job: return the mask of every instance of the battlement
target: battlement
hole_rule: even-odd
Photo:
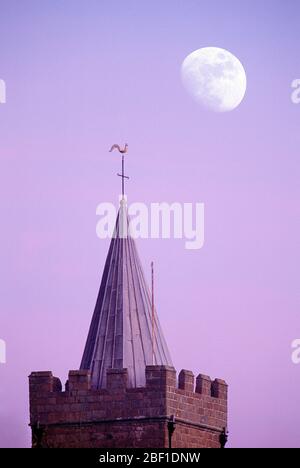
[[[165,447],[167,443],[167,423],[173,415],[176,419],[176,430],[174,434],[174,446],[181,447],[220,446],[219,437],[223,429],[227,427],[227,383],[219,379],[211,380],[208,376],[200,374],[195,378],[191,371],[181,370],[177,381],[175,368],[167,366],[147,366],[145,371],[146,375],[146,387],[128,388],[128,374],[126,369],[108,369],[107,374],[107,385],[105,389],[97,390],[91,388],[90,372],[82,370],[70,371],[64,392],[59,379],[53,376],[52,372],[33,372],[29,377],[30,399],[30,423],[32,427],[44,427],[48,436],[44,438],[50,446],[109,447]],[[130,431],[125,427],[130,423]],[[189,436],[189,445],[186,443]]]

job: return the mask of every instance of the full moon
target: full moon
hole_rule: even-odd
[[[244,97],[247,83],[246,74],[242,64],[234,55],[227,50],[215,47],[206,47],[194,51],[186,57],[182,64],[181,71],[182,82],[188,92],[198,103],[207,108],[216,112],[224,112],[233,110],[240,104]]]

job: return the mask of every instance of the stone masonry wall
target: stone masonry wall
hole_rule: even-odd
[[[196,380],[195,389],[193,372],[184,370],[180,372],[177,385],[175,368],[166,366],[146,366],[146,387],[127,388],[127,369],[110,369],[107,374],[107,389],[91,390],[89,371],[69,371],[69,378],[64,392],[58,378],[54,377],[51,372],[33,372],[29,377],[30,409],[30,424],[32,428],[33,446],[52,447],[116,447],[120,448],[125,447],[159,448],[168,447],[168,422],[171,416],[175,415],[176,427],[172,440],[172,446],[192,448],[205,447],[220,447],[219,437],[224,427],[227,427],[227,386],[224,381],[217,379],[212,382],[208,377],[200,374]]]

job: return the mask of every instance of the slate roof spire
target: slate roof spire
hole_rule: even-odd
[[[154,364],[172,366],[172,362],[168,348],[164,338],[158,318],[155,312],[155,324],[154,345],[152,339],[152,320],[151,297],[144,275],[134,239],[130,235],[129,219],[126,204],[126,200],[122,198],[116,222],[114,235],[111,241],[104,269],[99,292],[80,368],[85,369],[91,369],[92,388],[102,388],[106,386],[106,372],[108,368],[128,368],[129,387],[145,386],[145,366]]]

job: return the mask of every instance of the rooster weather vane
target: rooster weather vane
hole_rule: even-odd
[[[124,186],[124,181],[125,179],[129,179],[129,177],[125,175],[124,166],[124,156],[126,152],[127,154],[128,148],[128,144],[126,143],[123,149],[117,144],[112,145],[111,149],[108,151],[110,152],[114,151],[116,148],[122,156],[122,173],[120,174],[118,173],[117,175],[122,178],[122,199],[124,199],[124,195],[125,191]]]

